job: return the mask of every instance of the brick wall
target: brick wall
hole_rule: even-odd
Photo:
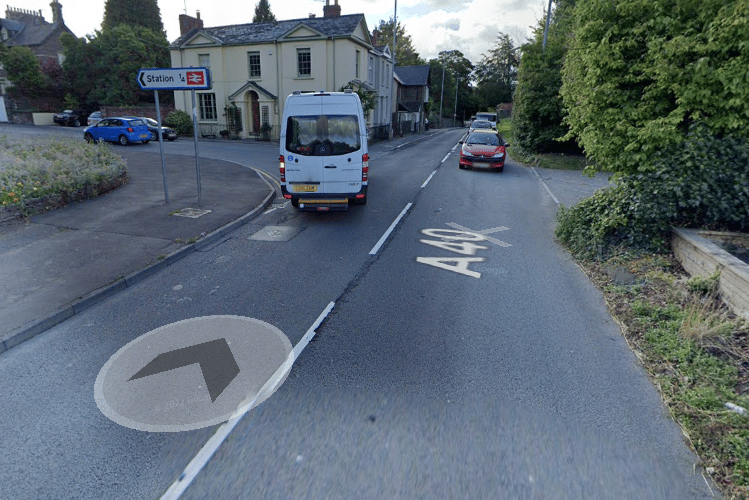
[[[104,117],[123,116],[136,116],[149,117],[157,120],[155,104],[151,106],[139,107],[108,107],[106,106],[100,107]],[[174,105],[161,105],[161,117],[163,121],[168,115],[168,114],[175,110]]]

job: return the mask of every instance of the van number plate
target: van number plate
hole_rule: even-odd
[[[317,185],[294,185],[293,188],[295,192],[316,192],[317,190]]]

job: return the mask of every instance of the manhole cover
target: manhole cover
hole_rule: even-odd
[[[180,216],[180,217],[197,218],[201,216],[211,212],[211,210],[206,210],[191,208],[185,208],[177,212],[172,213],[171,215]]]
[[[299,233],[304,228],[293,226],[266,226],[248,238],[252,240],[269,241],[288,241]]]

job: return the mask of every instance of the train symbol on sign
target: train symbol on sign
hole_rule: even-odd
[[[204,73],[201,71],[187,71],[186,73],[188,85],[204,85]]]

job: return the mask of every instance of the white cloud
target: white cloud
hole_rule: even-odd
[[[476,64],[481,60],[481,56],[494,46],[500,32],[509,34],[519,46],[531,33],[529,26],[534,25],[537,18],[534,9],[527,7],[527,3],[514,0],[499,1],[495,0],[474,0],[467,4],[457,17],[455,13],[442,10],[434,10],[422,16],[401,20],[407,32],[412,38],[416,49],[424,59],[428,60],[436,57],[440,51],[458,49],[473,63]],[[452,29],[456,26],[449,21],[453,19],[459,20],[458,29]],[[437,0],[432,3],[441,3]]]

